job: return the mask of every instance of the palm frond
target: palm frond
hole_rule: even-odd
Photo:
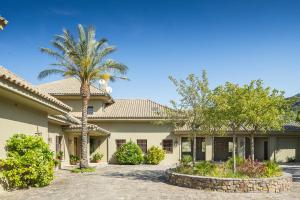
[[[38,78],[39,79],[41,80],[42,79],[49,76],[49,75],[58,74],[64,74],[65,72],[64,70],[54,69],[46,69],[48,70],[43,70],[43,71],[39,73]]]

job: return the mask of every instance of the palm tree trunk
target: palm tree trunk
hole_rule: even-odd
[[[88,137],[87,118],[87,110],[90,93],[89,90],[89,84],[87,83],[82,83],[81,89],[82,103],[82,123],[81,142],[81,153],[80,168],[87,168],[88,166]]]

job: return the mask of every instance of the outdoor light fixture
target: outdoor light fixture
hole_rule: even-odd
[[[0,29],[3,30],[4,28],[8,23],[8,21],[4,18],[1,16],[0,17]]]

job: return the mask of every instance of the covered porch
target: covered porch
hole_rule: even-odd
[[[227,136],[228,137],[210,136],[201,136],[196,138],[196,160],[199,161],[203,160],[210,161],[225,161],[232,157],[233,151],[233,137]],[[255,159],[262,161],[265,160],[272,160],[274,157],[277,141],[272,137],[256,136],[254,139],[254,147],[255,151],[254,153]],[[244,158],[248,158],[251,154],[250,137],[247,135],[240,135],[236,137],[236,155]],[[193,155],[193,147],[192,142],[188,135],[182,135],[180,145],[181,143],[180,154],[180,159],[186,155]]]
[[[108,143],[107,138],[110,134],[110,132],[96,125],[90,124],[88,124],[88,146],[87,144],[88,152],[88,159],[90,164],[92,161],[92,156],[96,153],[102,154],[103,158],[101,159],[101,163],[107,163],[107,148],[108,146],[107,141]],[[72,126],[65,127],[64,130],[67,143],[67,149],[69,156],[77,156],[80,160],[81,156],[81,125],[70,125]]]

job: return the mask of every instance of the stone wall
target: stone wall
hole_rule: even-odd
[[[285,191],[289,191],[292,185],[292,175],[285,173],[281,177],[267,178],[240,179],[236,178],[221,178],[198,176],[174,173],[172,170],[167,170],[166,175],[168,182],[174,185],[191,188],[198,189],[208,190],[212,191],[231,192],[271,192],[276,193]]]

